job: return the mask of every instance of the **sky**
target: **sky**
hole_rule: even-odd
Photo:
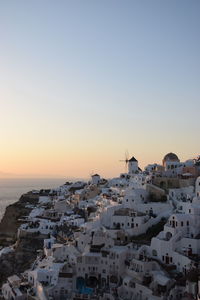
[[[200,143],[199,135],[200,121],[199,115],[200,107],[200,0],[98,0],[17,0],[0,0],[0,7],[0,177],[18,176],[31,177],[77,177],[86,178],[96,171],[104,177],[116,176],[126,170],[123,161],[126,150],[137,158],[141,167],[154,162],[160,163],[164,155],[169,152],[175,152],[181,161],[199,155]]]

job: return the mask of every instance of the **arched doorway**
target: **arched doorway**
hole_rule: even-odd
[[[98,279],[94,276],[90,276],[86,281],[87,286],[91,288],[96,288],[98,284]]]
[[[85,287],[85,279],[82,277],[78,277],[76,281],[76,289],[79,290],[83,290],[81,289]]]
[[[171,232],[167,232],[165,238],[166,236],[166,240],[169,241],[171,239],[172,235],[172,233]]]
[[[165,189],[166,189],[166,182],[162,181],[160,183],[160,188]]]
[[[117,284],[118,283],[118,279],[117,276],[113,275],[111,275],[110,278],[110,283],[114,283]]]

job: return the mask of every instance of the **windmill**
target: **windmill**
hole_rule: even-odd
[[[91,178],[94,174],[94,171],[91,171],[89,175],[90,175]]]
[[[127,172],[127,170],[129,159],[129,153],[127,149],[125,152],[125,159],[124,160],[120,160],[120,162],[125,162],[125,172]]]

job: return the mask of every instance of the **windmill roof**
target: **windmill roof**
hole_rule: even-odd
[[[134,158],[136,157],[132,157],[129,161],[130,162],[135,162],[133,161],[137,162],[138,161]]]
[[[99,174],[95,174],[93,175],[92,176],[92,177],[99,176]]]

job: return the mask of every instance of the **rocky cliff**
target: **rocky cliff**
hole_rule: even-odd
[[[31,193],[21,195],[19,201],[7,207],[3,218],[0,224],[0,246],[6,247],[7,246],[14,245],[14,251],[6,254],[1,255],[0,260],[0,288],[2,283],[6,281],[7,277],[15,274],[19,274],[30,268],[32,264],[36,258],[37,254],[37,250],[42,248],[43,244],[43,239],[37,237],[17,239],[17,230],[21,223],[23,223],[22,218],[28,215],[32,209],[30,206],[37,204],[38,200],[38,196]]]
[[[37,204],[38,200],[38,195],[35,195],[31,193],[27,193],[27,194],[22,195],[18,202],[15,203],[7,207],[4,215],[0,223],[0,246],[4,246],[2,247],[9,246],[13,244],[14,244],[17,238],[17,230],[21,223],[23,223],[20,219],[29,214],[32,209],[30,207],[26,207],[29,205],[33,205]]]

